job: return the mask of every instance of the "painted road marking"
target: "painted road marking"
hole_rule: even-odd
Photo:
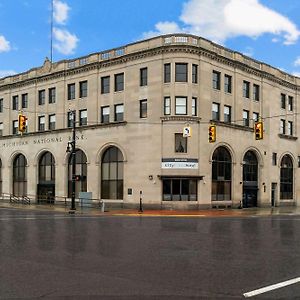
[[[277,289],[288,286],[289,285],[296,284],[294,283],[300,282],[300,277],[296,277],[298,278],[291,279],[280,283],[275,284],[265,287],[248,292],[243,294],[244,297],[247,298],[251,297],[264,293]]]

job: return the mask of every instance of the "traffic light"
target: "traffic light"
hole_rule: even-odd
[[[255,132],[255,138],[256,140],[260,140],[263,139],[263,122],[259,121],[260,122],[255,122],[254,130]]]
[[[209,143],[212,143],[216,141],[216,125],[210,125],[209,128]]]
[[[19,132],[23,133],[24,132],[26,131],[26,125],[27,117],[21,114],[19,114],[18,121],[18,128]]]

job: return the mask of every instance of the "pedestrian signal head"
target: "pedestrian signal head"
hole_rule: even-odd
[[[216,125],[210,125],[209,128],[209,143],[212,143],[216,141]]]

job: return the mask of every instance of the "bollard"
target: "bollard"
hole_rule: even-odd
[[[140,201],[139,212],[142,213],[143,211],[142,198],[142,191],[140,191]]]
[[[101,212],[103,212],[104,214],[105,210],[105,203],[102,199],[101,204]]]

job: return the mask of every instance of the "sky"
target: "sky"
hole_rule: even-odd
[[[18,73],[24,72],[32,68],[42,66],[46,57],[51,58],[51,9],[53,1],[53,44],[53,62],[85,56],[91,53],[100,52],[162,34],[177,33],[188,33],[206,38],[232,50],[239,52],[270,65],[290,74],[300,77],[300,0],[294,0],[86,0],[0,0],[0,78]]]

